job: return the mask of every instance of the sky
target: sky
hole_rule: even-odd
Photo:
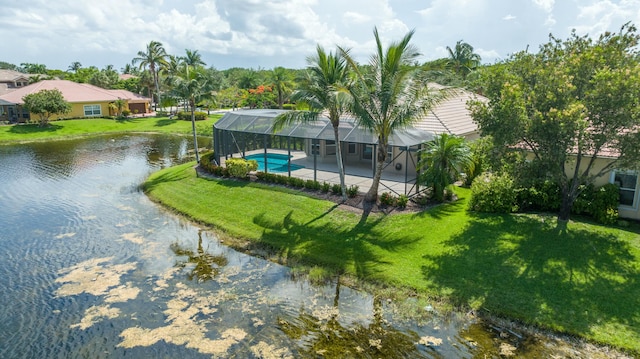
[[[628,21],[640,26],[640,0],[359,0],[116,0],[94,1],[62,0],[0,0],[0,60],[14,64],[31,63],[45,64],[48,69],[68,70],[72,62],[80,62],[83,67],[95,66],[101,69],[110,64],[119,71],[152,41],[160,41],[170,55],[182,56],[186,49],[198,51],[207,65],[222,70],[234,67],[269,69],[279,66],[290,68],[305,68],[307,56],[312,55],[317,45],[333,51],[336,45],[350,49],[356,60],[365,63],[374,49],[373,29],[377,28],[384,45],[400,39],[411,30],[415,31],[412,42],[422,53],[421,62],[447,57],[447,46],[452,48],[461,40],[470,44],[488,65],[505,59],[511,54],[527,49],[535,51],[553,35],[557,38],[566,39],[574,28],[579,35],[598,36],[606,31],[617,32]]]

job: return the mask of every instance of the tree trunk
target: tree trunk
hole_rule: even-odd
[[[334,135],[336,147],[336,155],[340,181],[342,197],[342,200],[345,201],[347,200],[346,188],[345,179],[345,171],[342,157],[341,148],[341,143],[339,137],[339,128],[334,125]]]
[[[385,144],[383,145],[378,145],[376,167],[373,180],[372,185],[369,190],[365,196],[365,202],[371,206],[375,204],[377,200],[379,184],[386,157],[386,149],[387,145]]]
[[[568,221],[570,218],[571,211],[574,200],[573,196],[570,192],[569,188],[565,185],[562,189],[562,199],[560,209],[558,215],[558,221]]]
[[[197,138],[195,122],[195,102],[194,104],[190,104],[191,110],[191,118],[192,126],[193,138],[195,154],[196,161],[199,166],[200,159],[199,161],[199,156]]]

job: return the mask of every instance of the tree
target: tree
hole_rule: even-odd
[[[315,56],[308,57],[307,61],[309,65],[307,72],[307,78],[292,96],[292,101],[300,101],[309,105],[310,111],[290,111],[276,117],[274,127],[276,131],[286,125],[296,122],[308,122],[315,121],[323,112],[327,112],[333,128],[336,151],[336,159],[338,167],[343,201],[347,199],[345,180],[345,172],[342,157],[339,130],[340,118],[349,110],[350,96],[343,90],[348,81],[348,67],[345,59],[338,50],[335,54],[331,52],[328,53],[318,44]]]
[[[278,108],[282,109],[286,97],[291,91],[291,87],[293,83],[290,72],[283,67],[275,67],[272,71],[270,75],[272,84],[277,97]]]
[[[460,40],[456,44],[453,50],[448,46],[446,47],[449,54],[449,57],[446,65],[455,72],[465,78],[469,73],[480,65],[481,59],[480,55],[473,52],[474,48],[469,44]]]
[[[116,111],[116,115],[119,119],[122,115],[123,111],[127,105],[127,101],[125,99],[119,98],[118,99],[111,103],[109,105],[110,108]]]
[[[461,171],[471,163],[471,155],[468,147],[465,142],[464,138],[445,133],[436,136],[434,140],[426,143],[424,148],[421,152],[421,158],[419,166],[422,170],[420,178],[421,183],[432,188],[433,194],[436,201],[442,202],[444,199],[444,192],[447,187],[459,179]]]
[[[20,65],[23,71],[24,72],[30,74],[47,74],[47,72],[46,65],[42,64],[28,63],[21,63]]]
[[[181,57],[182,62],[187,65],[193,67],[205,66],[206,64],[202,59],[201,55],[198,52],[198,50],[193,50],[185,49],[185,56]]]
[[[39,116],[39,126],[42,127],[47,126],[49,122],[49,118],[53,115],[69,113],[71,110],[71,104],[66,101],[60,91],[56,89],[52,90],[42,90],[38,92],[23,96],[24,106],[31,114],[35,114]]]
[[[155,41],[151,41],[147,46],[146,51],[139,51],[136,57],[132,61],[133,64],[139,63],[140,69],[147,67],[151,73],[154,81],[156,94],[156,104],[161,102],[159,83],[159,68],[166,63],[167,54],[161,42]]]
[[[340,50],[355,74],[355,80],[349,88],[353,98],[352,111],[360,125],[371,130],[377,138],[376,167],[372,185],[364,198],[368,206],[374,205],[377,199],[379,182],[386,159],[389,140],[395,130],[407,127],[428,111],[442,97],[440,93],[433,92],[414,77],[417,68],[412,65],[419,54],[416,48],[409,43],[415,31],[410,32],[403,37],[401,41],[392,43],[384,50],[376,27],[374,34],[376,45],[376,53],[371,56],[368,68],[361,69],[346,50]]]
[[[74,62],[71,63],[71,64],[68,68],[69,71],[74,71],[72,72],[77,73],[79,69],[83,68],[82,67],[82,65],[80,62],[76,61]]]
[[[581,184],[590,184],[614,168],[632,169],[637,167],[637,160],[640,156],[640,69],[637,46],[640,39],[633,25],[625,24],[618,33],[604,33],[596,41],[586,36],[580,37],[574,31],[568,39],[563,41],[550,36],[550,42],[541,46],[538,54],[523,52],[515,54],[506,62],[491,67],[481,76],[486,83],[485,94],[490,100],[488,104],[472,103],[472,115],[478,123],[482,133],[491,135],[497,148],[527,149],[533,159],[526,164],[540,179],[549,179],[561,187],[562,199],[558,220],[567,222],[574,202],[581,192]],[[602,167],[595,167],[596,159],[603,155],[615,157]]]
[[[183,99],[188,103],[191,113],[192,129],[196,162],[199,162],[199,152],[195,123],[195,108],[198,101],[207,96],[211,96],[211,87],[212,85],[205,69],[201,66],[198,67],[184,66],[181,72],[176,76],[172,77],[171,81],[172,91],[176,96]]]

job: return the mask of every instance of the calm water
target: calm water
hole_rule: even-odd
[[[502,338],[489,328],[463,315],[437,316],[426,309],[420,321],[396,318],[392,306],[374,300],[370,295],[334,285],[318,287],[292,277],[288,268],[236,252],[220,244],[215,235],[162,210],[139,191],[138,186],[152,171],[188,160],[188,139],[165,136],[110,136],[90,139],[0,147],[0,311],[0,358],[197,358],[224,357],[247,358],[346,357],[384,358],[407,357],[449,358],[470,357],[496,357],[502,354],[548,356],[561,350],[548,343],[538,343],[537,339],[508,334]]]

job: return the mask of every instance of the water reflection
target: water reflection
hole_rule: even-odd
[[[227,258],[223,255],[214,255],[207,252],[203,247],[202,231],[198,231],[198,243],[196,251],[186,248],[177,243],[171,243],[171,250],[178,256],[188,258],[185,260],[179,260],[176,265],[184,269],[189,264],[193,265],[187,276],[191,281],[195,278],[201,281],[211,280],[219,274],[222,267],[226,266],[228,262]]]

